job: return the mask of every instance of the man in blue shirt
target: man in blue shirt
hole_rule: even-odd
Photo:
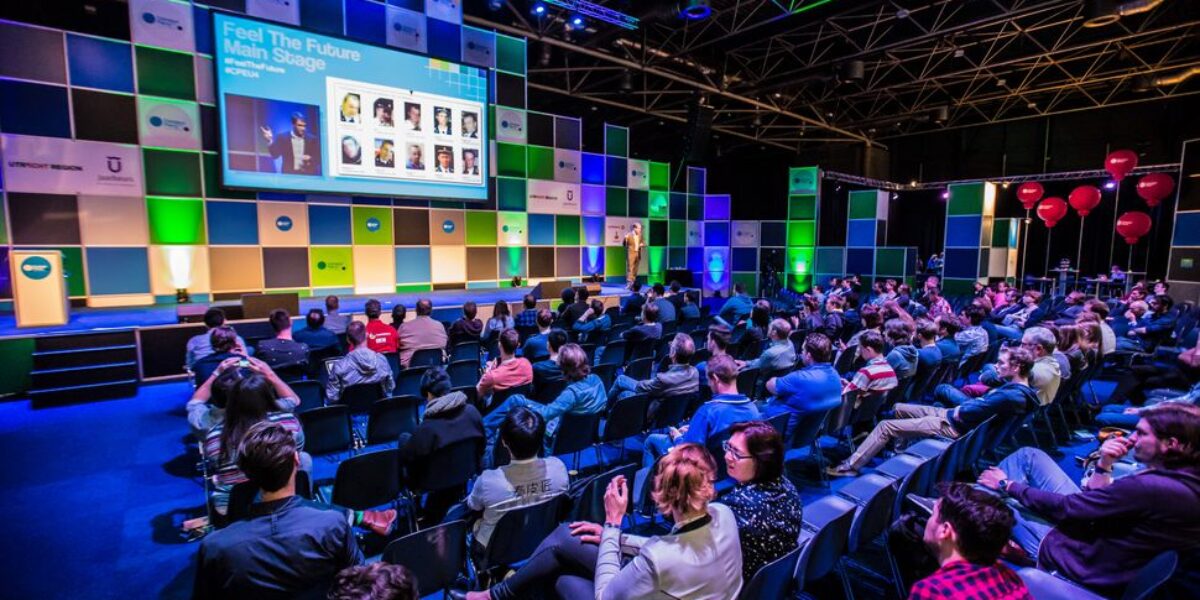
[[[670,323],[676,321],[676,307],[670,300],[665,297],[665,287],[660,283],[656,283],[653,288],[653,302],[659,309],[659,323]]]
[[[734,295],[729,298],[722,307],[715,320],[733,330],[739,321],[746,319],[750,314],[753,308],[753,301],[746,293],[743,284],[739,282],[734,284]]]
[[[335,334],[324,327],[325,321],[325,316],[322,310],[314,308],[309,311],[306,316],[306,327],[295,331],[292,336],[295,341],[307,345],[311,353],[316,353],[337,346],[339,342]]]
[[[770,374],[785,373],[793,368],[795,363],[795,349],[789,338],[792,329],[790,323],[783,319],[775,319],[770,324],[768,328],[769,345],[758,358],[750,361],[738,361],[740,369],[758,368],[761,372]]]
[[[831,410],[842,402],[842,387],[841,378],[831,364],[833,353],[831,340],[823,333],[810,333],[805,339],[802,350],[803,368],[781,377],[768,379],[766,390],[774,396],[763,409],[766,418],[785,412],[793,413],[786,430],[789,435],[801,416],[809,412]]]
[[[635,281],[632,285],[630,294],[623,296],[620,301],[622,310],[622,314],[635,316],[641,313],[646,299],[640,292],[642,285]]]
[[[940,351],[944,362],[949,364],[958,365],[961,357],[961,350],[954,337],[962,328],[959,319],[952,315],[941,315],[936,318],[939,334],[939,338],[936,344]]]
[[[526,294],[523,299],[523,305],[524,309],[515,317],[515,326],[520,327],[531,327],[536,326],[537,314],[538,314],[536,298],[531,294]]]
[[[1165,294],[1151,296],[1148,300],[1150,311],[1138,320],[1136,326],[1128,330],[1127,336],[1117,340],[1117,349],[1126,352],[1145,352],[1153,349],[1173,331],[1175,324],[1175,318],[1169,314],[1173,304],[1173,300]]]
[[[708,367],[708,382],[714,393],[713,398],[699,408],[689,424],[680,429],[670,427],[667,434],[652,434],[647,437],[644,450],[644,466],[648,468],[660,457],[676,445],[687,443],[705,444],[708,439],[736,423],[759,419],[758,407],[747,397],[737,392],[737,368],[733,359],[727,356],[719,356],[710,359]]]
[[[599,300],[593,299],[588,310],[583,313],[573,324],[571,329],[578,333],[580,343],[595,343],[602,344],[607,341],[608,333],[612,326],[611,318],[605,313],[603,303]]]
[[[531,336],[527,339],[518,355],[530,359],[539,359],[549,356],[549,351],[547,337],[554,319],[553,313],[547,309],[542,309],[538,311],[536,323],[539,329],[539,333]]]
[[[920,374],[927,373],[942,362],[943,356],[940,348],[937,343],[938,326],[928,319],[921,318],[915,321],[916,343],[918,347],[918,367],[917,372]]]

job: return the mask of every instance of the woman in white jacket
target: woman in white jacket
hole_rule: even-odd
[[[710,503],[714,496],[715,463],[705,448],[697,444],[682,444],[663,457],[659,463],[652,496],[660,512],[671,517],[675,524],[669,534],[650,538],[624,534],[620,525],[629,501],[628,483],[622,475],[612,479],[605,495],[606,524],[580,522],[562,525],[543,541],[529,562],[512,576],[486,591],[466,595],[469,600],[524,598],[532,588],[553,585],[560,598],[594,597],[598,600],[668,599],[719,600],[736,599],[742,587],[742,557],[735,517],[727,506]]]

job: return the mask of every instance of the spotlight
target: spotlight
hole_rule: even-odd
[[[680,9],[680,15],[686,19],[693,20],[700,20],[709,17],[711,13],[711,9],[709,0],[686,0],[682,5]]]
[[[583,16],[579,14],[576,14],[571,16],[568,22],[571,29],[580,30],[584,28],[585,24],[585,20]]]
[[[537,2],[533,4],[531,11],[534,16],[540,17],[545,15],[547,11],[546,5],[541,2]]]
[[[1107,26],[1117,22],[1120,18],[1120,13],[1115,0],[1089,0],[1085,2],[1084,13],[1085,18],[1083,26],[1087,28],[1095,28]]]
[[[1010,185],[1010,182],[1006,181],[1001,183],[1001,185],[1003,189],[1008,189]]]
[[[895,200],[898,199],[898,194],[894,192],[890,194],[890,198],[891,200]]]
[[[948,200],[950,197],[950,193],[948,190],[942,192],[941,197],[944,200]]]
[[[1116,188],[1117,187],[1116,182],[1110,180],[1105,182],[1103,187],[1107,190],[1112,190]]]
[[[950,107],[947,105],[942,105],[935,108],[933,118],[936,123],[944,123],[949,120]]]
[[[488,6],[490,10],[494,11],[498,11],[502,9],[504,4],[504,0],[488,0]]]
[[[909,185],[914,188],[917,187],[918,183],[917,180],[913,179],[914,180],[910,180],[910,184]]]

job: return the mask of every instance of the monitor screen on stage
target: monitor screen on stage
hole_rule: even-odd
[[[284,26],[219,13],[214,15],[215,52],[224,186],[239,188],[473,200],[487,198],[488,148],[486,137],[488,74],[484,69],[311,33]]]

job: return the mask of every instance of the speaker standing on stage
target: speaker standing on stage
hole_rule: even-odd
[[[624,239],[624,243],[627,253],[627,270],[626,274],[627,286],[631,287],[636,280],[640,260],[645,244],[642,235],[642,227],[641,223],[634,223],[629,233],[627,233]]]

